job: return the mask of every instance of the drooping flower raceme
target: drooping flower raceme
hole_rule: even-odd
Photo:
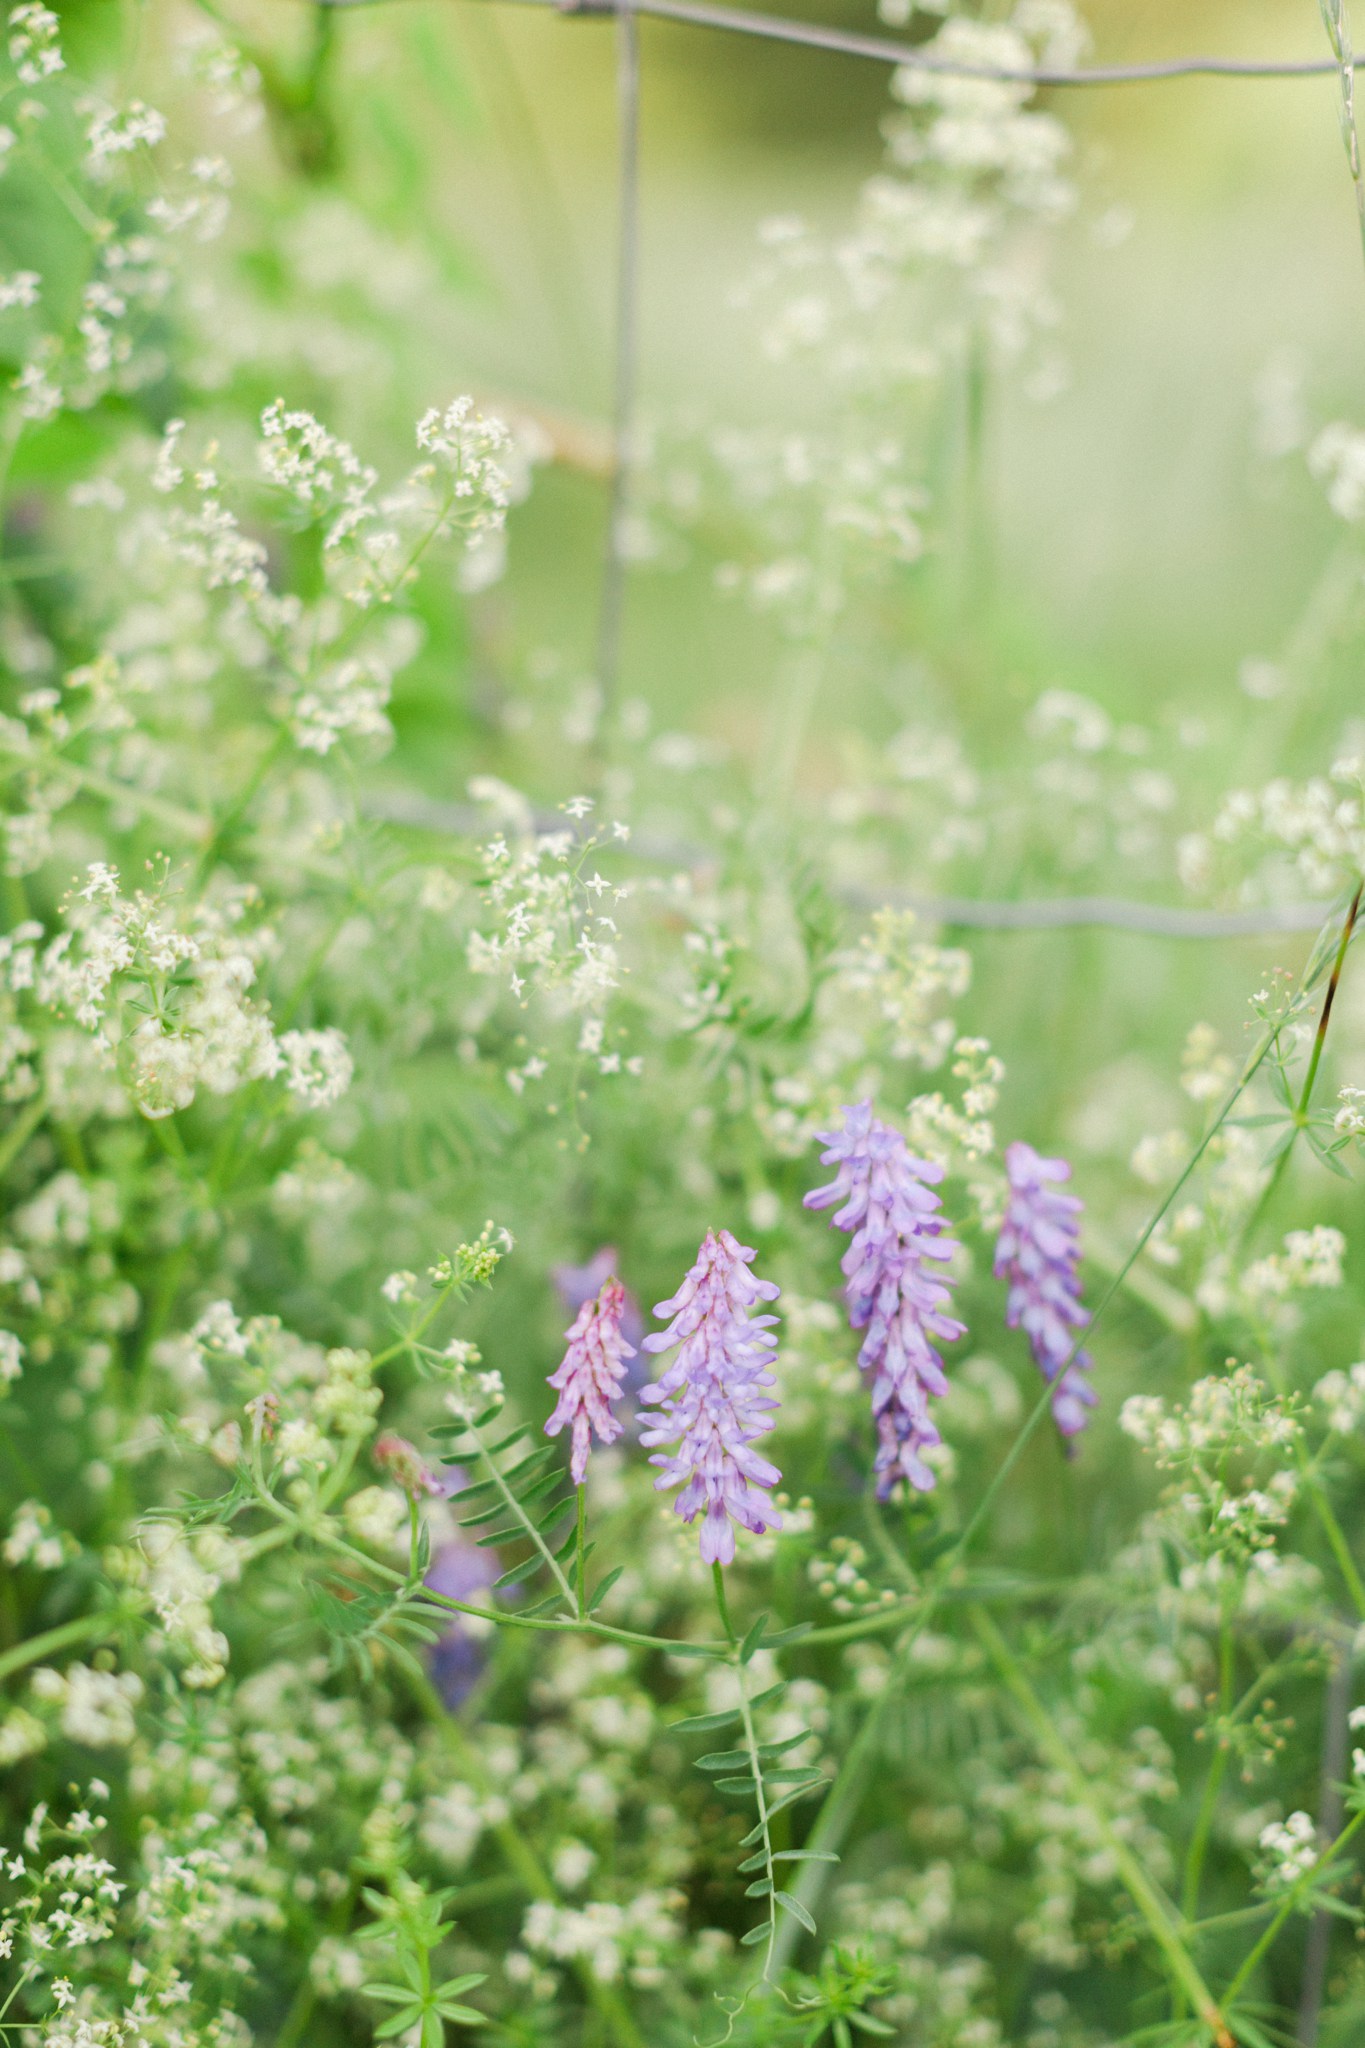
[[[782,1476],[777,1468],[754,1449],[755,1441],[772,1429],[775,1347],[769,1333],[777,1318],[751,1312],[757,1304],[778,1298],[777,1285],[756,1278],[749,1269],[756,1255],[724,1230],[706,1235],[695,1262],[676,1295],[656,1306],[655,1315],[672,1318],[667,1329],[644,1339],[644,1349],[655,1354],[678,1347],[676,1356],[659,1381],[643,1389],[641,1400],[661,1412],[643,1416],[642,1442],[647,1446],[678,1442],[676,1450],[650,1458],[660,1469],[657,1490],[682,1485],[675,1510],[689,1523],[704,1514],[699,1551],[704,1562],[727,1564],[735,1557],[735,1521],[757,1535],[782,1524],[766,1495]]]
[[[879,1442],[875,1461],[878,1497],[885,1499],[901,1478],[923,1492],[937,1483],[922,1453],[942,1441],[928,1411],[928,1399],[948,1391],[937,1343],[962,1336],[966,1326],[946,1312],[951,1302],[950,1288],[934,1268],[950,1260],[959,1246],[945,1231],[940,1199],[929,1184],[943,1179],[942,1167],[911,1155],[902,1134],[875,1117],[870,1101],[845,1108],[843,1129],[822,1135],[824,1164],[836,1166],[836,1180],[805,1195],[805,1207],[820,1210],[842,1202],[831,1222],[853,1236],[842,1261],[850,1325],[866,1333],[859,1355],[860,1366],[871,1375],[872,1407]]]
[[[604,1281],[618,1273],[618,1254],[614,1247],[604,1244],[582,1267],[563,1262],[550,1268],[550,1276],[554,1289],[567,1313],[576,1314],[586,1301],[597,1294]],[[627,1393],[638,1393],[648,1376],[648,1367],[639,1350],[646,1328],[636,1295],[626,1286],[619,1328],[628,1348],[624,1355],[632,1359],[625,1376],[624,1385]]]
[[[1071,1166],[1062,1159],[1042,1157],[1026,1142],[1016,1141],[1004,1153],[1009,1198],[995,1256],[994,1273],[1008,1282],[1006,1321],[1010,1328],[1023,1328],[1044,1377],[1053,1384],[1052,1411],[1059,1432],[1068,1439],[1083,1429],[1097,1397],[1085,1376],[1093,1363],[1085,1351],[1073,1352],[1075,1332],[1087,1324],[1090,1316],[1081,1304],[1078,1274],[1079,1242],[1076,1219],[1084,1204],[1076,1197],[1057,1190],[1071,1175]]]
[[[627,1361],[636,1353],[624,1339],[621,1327],[627,1294],[619,1279],[607,1277],[596,1295],[584,1302],[566,1335],[569,1344],[564,1360],[547,1382],[559,1392],[559,1400],[545,1427],[546,1434],[557,1435],[566,1425],[572,1428],[571,1476],[576,1486],[584,1482],[593,1432],[601,1444],[610,1444],[622,1434],[624,1425],[613,1412],[611,1402],[620,1396]]]

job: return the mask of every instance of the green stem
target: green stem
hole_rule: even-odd
[[[440,1614],[458,1613],[504,1628],[563,1634],[586,1634],[672,1655],[682,1654],[723,1661],[729,1657],[729,1644],[710,1642],[696,1643],[650,1635],[613,1626],[593,1618],[539,1617],[483,1608],[440,1594],[424,1586],[413,1589],[417,1597]],[[286,1527],[286,1535],[296,1535],[338,1555],[369,1574],[399,1588],[411,1585],[409,1576],[369,1555],[322,1525],[309,1521],[271,1496],[262,1477],[256,1504]],[[265,1537],[254,1540],[266,1548]]]
[[[1067,1780],[1078,1800],[1092,1813],[1100,1837],[1162,1955],[1174,1986],[1189,2000],[1196,2014],[1220,2042],[1230,2041],[1219,2007],[1183,1942],[1176,1912],[1096,1799],[1090,1783],[1035,1692],[1001,1632],[985,1610],[977,1608],[971,1616],[976,1632],[1032,1733],[1041,1752]]]
[[[1299,1452],[1301,1469],[1308,1492],[1333,1552],[1359,1617],[1365,1620],[1365,1583],[1352,1555],[1346,1536],[1322,1486],[1300,1445]]]
[[[732,1650],[736,1645],[737,1639],[728,1608],[728,1602],[724,1584],[723,1570],[719,1563],[713,1563],[713,1582],[718,1609],[727,1641]]]
[[[116,1632],[124,1617],[116,1610],[81,1616],[22,1642],[0,1656],[0,1683],[31,1664],[87,1641],[106,1638]]]
[[[809,1840],[814,1848],[836,1850],[855,1817],[862,1797],[864,1774],[871,1760],[883,1717],[888,1712],[913,1644],[936,1610],[951,1573],[989,1517],[999,1493],[1051,1402],[1049,1385],[1025,1421],[1003,1463],[984,1492],[972,1516],[943,1559],[935,1586],[927,1589],[917,1624],[898,1648],[883,1688],[872,1702],[832,1784]],[[1083,1337],[1088,1341],[1158,1226],[1185,1187],[1243,1093],[1263,1063],[1283,1026],[1280,1022],[1266,1031],[1179,1175],[1100,1298]],[[824,1883],[825,1865],[806,1864],[793,1892],[809,1909]],[[1295,1000],[1312,981],[1319,968],[1323,938],[1320,934],[1301,976]],[[777,1944],[777,1961],[786,1961],[796,1940],[794,1924],[784,1921]],[[1079,1336],[1059,1371],[1063,1371],[1083,1339]]]
[[[1197,1912],[1200,1886],[1219,1795],[1231,1752],[1229,1743],[1224,1733],[1211,1761],[1186,1861],[1181,1904],[1183,1917],[1188,1922],[1193,1920]],[[1225,1610],[1220,1631],[1220,1652],[1219,1721],[1225,1723],[1231,1707],[1234,1647],[1229,1619]]]
[[[3,1175],[41,1125],[48,1108],[47,1097],[41,1092],[26,1105],[0,1140],[0,1175]]]
[[[1328,985],[1298,1103],[1294,1113],[1288,1142],[1276,1158],[1271,1175],[1241,1233],[1240,1242],[1244,1243],[1252,1236],[1267,1212],[1286,1171],[1300,1132],[1308,1126],[1308,1112],[1347,951],[1357,923],[1365,886],[1363,881],[1357,888],[1347,910],[1328,981]]]
[[[466,1425],[467,1433],[476,1446],[482,1461],[509,1511],[513,1513],[551,1571],[571,1612],[577,1614],[578,1606],[573,1589],[560,1564],[520,1502],[508,1486],[501,1472],[473,1424]],[[582,1579],[580,1558],[580,1601]],[[580,1498],[580,1516],[583,1504]]]
[[[1298,1119],[1301,1125],[1306,1116],[1322,1055],[1346,955],[1359,914],[1365,886],[1365,879],[1357,886],[1345,918],[1298,1106]]]
[[[1224,1994],[1224,2006],[1230,2010],[1290,1915],[1297,1907],[1302,1892],[1345,1847],[1365,1822],[1365,1808],[1361,1808],[1335,1840],[1320,1853],[1307,1871],[1289,1887],[1274,1917],[1240,1967]]]
[[[586,1530],[586,1483],[579,1483],[576,1489],[577,1510],[576,1519],[576,1574],[578,1619],[582,1621],[587,1619],[585,1538]]]
[[[414,1696],[428,1720],[441,1735],[462,1777],[486,1798],[497,1792],[476,1749],[471,1745],[459,1723],[448,1712],[421,1665],[404,1655],[399,1661]],[[623,2048],[649,2048],[630,2011],[614,1986],[600,1981],[585,1959],[574,1959],[573,1967],[590,2003],[595,2007],[609,2036]],[[508,1818],[492,1825],[491,1831],[511,1871],[531,1897],[558,1903],[556,1888],[531,1847]]]

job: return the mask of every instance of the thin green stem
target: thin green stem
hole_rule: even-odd
[[[762,1883],[766,1886],[765,1897],[768,1933],[763,1967],[759,1982],[771,1982],[774,1954],[778,1928],[775,1877],[769,1815],[756,1733],[748,1690],[746,1669],[739,1653],[739,1645],[729,1610],[722,1567],[717,1561],[713,1566],[713,1584],[720,1618],[729,1645],[739,1691],[740,1708],[760,1830],[760,1844],[764,1859]]]
[[[988,1519],[996,1500],[1051,1402],[1050,1385],[1031,1411],[968,1522],[942,1560],[935,1585],[927,1588],[918,1619],[897,1649],[882,1690],[875,1696],[830,1788],[809,1839],[813,1848],[836,1850],[856,1816],[883,1717],[888,1712],[915,1641],[934,1614],[953,1571]],[[1083,1337],[1087,1343],[1158,1226],[1197,1169],[1212,1142],[1267,1057],[1283,1025],[1283,1019],[1265,1031],[1192,1154],[1100,1298]],[[792,1889],[809,1909],[824,1883],[824,1865],[809,1863]],[[1324,934],[1320,933],[1300,978],[1295,1003],[1312,982],[1320,967]],[[777,1961],[787,1960],[797,1938],[792,1922],[783,1922],[777,1945]],[[1082,1340],[1080,1335],[1058,1372],[1063,1372]]]
[[[40,1093],[25,1106],[0,1140],[0,1175],[4,1174],[17,1156],[39,1128],[48,1110],[46,1094]]]
[[[1092,1813],[1098,1834],[1160,1951],[1174,1987],[1189,2000],[1199,2019],[1214,2031],[1216,2040],[1230,2042],[1219,2007],[1184,1943],[1178,1915],[1095,1796],[1092,1785],[1029,1682],[1004,1636],[985,1610],[977,1608],[972,1615],[973,1626],[1045,1758],[1068,1780],[1074,1795]]]
[[[725,1660],[731,1654],[727,1643],[687,1642],[620,1628],[593,1618],[520,1615],[509,1610],[487,1609],[439,1593],[427,1586],[414,1587],[414,1597],[437,1612],[463,1614],[501,1628],[563,1634],[587,1634],[662,1653]],[[274,1517],[287,1531],[347,1559],[350,1564],[398,1588],[411,1586],[410,1576],[387,1565],[343,1539],[324,1524],[309,1519],[271,1496],[262,1478],[256,1504]],[[254,1540],[266,1548],[265,1537]]]
[[[578,1599],[558,1560],[545,1541],[541,1532],[507,1484],[503,1475],[473,1424],[468,1422],[466,1429],[507,1508],[513,1513],[549,1568],[571,1612],[578,1615],[582,1581],[580,1560],[580,1591]]]
[[[1181,1899],[1182,1915],[1188,1923],[1197,1913],[1200,1886],[1218,1800],[1231,1752],[1229,1742],[1224,1734],[1212,1757],[1187,1855]],[[1225,1724],[1232,1705],[1234,1647],[1229,1618],[1225,1610],[1221,1620],[1219,1654],[1220,1675],[1219,1696],[1219,1720]]]
[[[476,1748],[470,1742],[457,1719],[449,1714],[421,1664],[405,1655],[398,1660],[417,1703],[449,1749],[461,1778],[473,1785],[482,1796],[491,1800],[497,1791]],[[575,1958],[573,1964],[585,1994],[598,2013],[609,2037],[623,2048],[649,2048],[635,2020],[615,1986],[600,1981],[585,1958]],[[531,1897],[558,1903],[558,1895],[550,1877],[533,1850],[509,1818],[492,1823],[491,1831],[510,1869]]]
[[[586,1484],[581,1482],[576,1486],[576,1566],[577,1610],[580,1621],[587,1619],[585,1538],[586,1534]]]
[[[736,1646],[737,1639],[729,1612],[722,1568],[719,1563],[713,1563],[713,1582],[718,1609],[727,1641],[732,1649]]]
[[[1359,1617],[1365,1621],[1365,1583],[1352,1555],[1347,1539],[1325,1491],[1300,1445],[1299,1452],[1302,1473],[1308,1493],[1328,1540]]]
[[[78,1617],[22,1642],[0,1656],[0,1683],[32,1664],[88,1641],[104,1639],[116,1633],[124,1617],[117,1609]]]
[[[1303,1892],[1342,1851],[1365,1823],[1365,1808],[1361,1808],[1330,1845],[1322,1850],[1311,1866],[1288,1888],[1273,1918],[1236,1973],[1224,1995],[1224,2007],[1231,2012],[1237,1998],[1272,1945],[1291,1913],[1296,1910]]]

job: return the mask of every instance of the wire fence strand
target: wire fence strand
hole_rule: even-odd
[[[1021,933],[1060,929],[1098,928],[1163,938],[1198,940],[1252,938],[1320,930],[1329,905],[1323,902],[1296,902],[1230,911],[1162,905],[1103,895],[1001,900],[908,892],[891,883],[881,886],[836,884],[831,892],[851,909],[906,908],[937,925]],[[488,828],[487,816],[473,804],[452,803],[398,788],[366,793],[363,809],[375,821],[436,833],[471,837]],[[720,865],[716,853],[690,843],[637,832],[628,843],[631,856],[648,865],[703,873]],[[530,820],[537,832],[563,831],[563,813],[549,811]]]
[[[936,55],[927,47],[750,10],[708,4],[708,0],[502,0],[502,4],[530,5],[570,18],[607,18],[626,13],[832,53],[898,67],[912,67],[945,75],[1064,89],[1154,83],[1198,77],[1266,81],[1313,78],[1339,74],[1337,58],[1253,59],[1196,54],[1146,62],[1075,67],[1003,67],[977,64]],[[337,12],[396,5],[398,0],[313,0],[317,6]]]

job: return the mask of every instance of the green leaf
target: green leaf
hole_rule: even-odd
[[[486,1447],[485,1454],[490,1457],[502,1452],[527,1434],[530,1426],[528,1423],[522,1423],[496,1442]]]
[[[740,1939],[740,1946],[751,1947],[768,1938],[770,1930],[769,1924],[765,1922],[745,1933]]]
[[[769,1859],[765,1850],[760,1851],[744,1860],[738,1867],[738,1874],[748,1874],[758,1869],[765,1868]]]
[[[551,1528],[565,1511],[572,1508],[574,1504],[571,1496],[567,1498],[562,1497],[552,1502],[540,1516],[535,1525],[539,1533],[543,1534]],[[576,1515],[571,1524],[571,1530],[576,1542]],[[552,1475],[558,1485],[560,1474]]]
[[[812,1731],[808,1729],[803,1730],[781,1741],[758,1744],[758,1754],[761,1760],[778,1757],[810,1739]]]
[[[695,1767],[706,1772],[724,1772],[742,1768],[748,1765],[750,1760],[747,1750],[736,1749],[727,1751],[711,1752],[695,1760]]]
[[[774,1685],[755,1697],[750,1703],[751,1709],[755,1711],[775,1702],[787,1689],[787,1680],[780,1680]]]
[[[442,2016],[459,2024],[467,2026],[479,2026],[488,2024],[487,2015],[460,2004],[441,2004],[438,2009]]]
[[[1309,1130],[1306,1134],[1311,1149],[1320,1162],[1336,1175],[1350,1182],[1354,1177],[1346,1166],[1313,1132]]]
[[[818,1781],[814,1781],[807,1785],[799,1786],[787,1792],[780,1798],[770,1804],[768,1808],[768,1820],[772,1819],[792,1805],[807,1797],[814,1791],[827,1782],[822,1776]]]
[[[460,1526],[466,1528],[480,1526],[506,1512],[506,1505],[500,1496],[482,1505],[474,1514],[460,1519]],[[457,1504],[462,1504],[463,1497]]]
[[[743,1717],[740,1709],[730,1710],[687,1717],[670,1724],[670,1732],[683,1733],[709,1733],[740,1723]]]
[[[371,1983],[360,1986],[363,1995],[389,2003],[406,2003],[412,2001],[413,1991],[411,1985],[397,1985],[385,1983]]]
[[[755,1882],[746,1887],[745,1897],[765,1897],[773,1890],[772,1882],[766,1878]]]
[[[804,1850],[787,1850],[773,1852],[773,1861],[794,1862],[820,1862],[830,1864],[836,1864],[841,1860],[839,1856],[831,1852],[824,1852]]]
[[[471,1989],[488,1980],[487,1973],[476,1972],[463,1975],[446,1981],[437,1987],[433,1995],[439,1999],[449,1999]]]
[[[811,1784],[824,1782],[824,1773],[815,1766],[793,1766],[764,1771],[765,1780],[772,1783],[794,1785],[800,1783]]]
[[[878,2018],[863,2012],[855,2012],[847,2015],[848,2023],[862,2032],[882,2038],[894,2037],[895,2030],[892,2026]]]
[[[524,1504],[529,1504],[555,1489],[562,1483],[564,1475],[556,1468],[535,1480],[530,1486],[513,1489],[518,1499]]]
[[[805,1621],[783,1630],[766,1638],[765,1647],[771,1650],[783,1647],[796,1642],[814,1631],[814,1622]]]
[[[747,1664],[756,1653],[762,1642],[770,1617],[766,1611],[757,1617],[746,1633],[740,1645],[739,1656],[741,1663]]]
[[[749,1794],[757,1789],[757,1781],[751,1774],[742,1776],[719,1778],[713,1781],[715,1789],[722,1792]]]
[[[557,1447],[553,1444],[547,1444],[536,1448],[512,1465],[504,1469],[501,1476],[503,1481],[512,1491],[520,1491],[510,1483],[527,1474],[534,1474],[557,1459]]]
[[[453,1499],[452,1505],[460,1507],[477,1499],[498,1494],[500,1489],[496,1480],[489,1479],[462,1489]],[[455,1460],[443,1460],[447,1463],[457,1463],[463,1461]]]
[[[541,1566],[543,1560],[538,1550],[533,1550],[528,1557],[494,1581],[494,1590],[507,1586],[516,1584],[529,1577]]]
[[[587,1611],[590,1615],[596,1612],[612,1588],[623,1574],[626,1566],[618,1566],[606,1575],[599,1583],[588,1600]]]
[[[415,2003],[379,2024],[374,2030],[376,2039],[384,2039],[393,2037],[407,2030],[422,2017],[422,2008],[420,2003]]]
[[[815,1921],[804,1905],[789,1893],[779,1889],[774,1891],[774,1900],[786,1910],[811,1934],[815,1934],[817,1930]]]
[[[1249,2048],[1274,2048],[1272,2041],[1261,2029],[1243,2013],[1224,2015],[1228,2025],[1235,2031],[1237,2038]]]
[[[527,1534],[524,1524],[517,1522],[500,1528],[476,1539],[476,1547],[489,1547],[515,1540],[524,1540]]]

